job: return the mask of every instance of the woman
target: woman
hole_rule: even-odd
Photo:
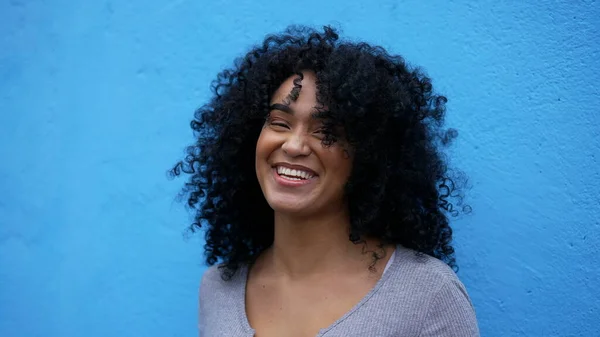
[[[345,336],[479,336],[472,303],[451,267],[455,267],[448,215],[456,213],[448,197],[460,195],[450,179],[441,149],[456,133],[442,128],[446,98],[433,93],[430,80],[404,63],[403,59],[364,43],[342,42],[334,30],[326,26],[322,32],[295,26],[278,35],[273,35],[236,62],[234,68],[221,72],[213,87],[214,99],[197,111],[191,124],[198,141],[188,149],[188,156],[172,170],[173,175],[191,174],[185,190],[189,194],[188,205],[196,210],[196,220],[191,229],[206,228],[206,257],[211,268],[204,274],[200,287],[199,324],[202,336]]]

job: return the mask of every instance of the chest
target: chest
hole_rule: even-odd
[[[272,282],[249,282],[246,291],[246,313],[250,324],[256,333],[256,337],[316,337],[321,330],[330,326],[350,312],[360,303],[375,285],[376,279],[368,279],[344,280],[324,280],[283,284]]]

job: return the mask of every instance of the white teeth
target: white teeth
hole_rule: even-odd
[[[288,178],[292,180],[296,180],[309,179],[313,177],[314,176],[310,173],[305,171],[294,169],[290,169],[285,167],[279,166],[277,168],[277,172],[278,174],[287,176]]]

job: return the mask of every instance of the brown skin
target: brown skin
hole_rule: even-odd
[[[273,246],[261,254],[249,272],[246,293],[246,313],[250,324],[256,331],[257,337],[316,336],[320,330],[329,326],[354,307],[377,283],[393,250],[389,245],[380,248],[376,240],[367,239],[364,244],[355,244],[349,241],[349,215],[342,191],[352,169],[351,151],[342,140],[328,147],[322,145],[321,122],[312,116],[317,105],[315,75],[308,71],[303,73],[302,89],[297,100],[290,102],[288,111],[273,110],[261,133],[256,146],[256,167],[257,177],[265,197],[275,214],[275,237]],[[278,163],[284,165],[299,165],[310,171],[313,176],[306,184],[288,187],[276,174],[273,167]],[[274,94],[271,104],[278,103],[283,104],[293,87],[293,80],[298,76],[292,76],[285,81]],[[375,251],[383,255],[371,269],[373,258],[371,251]]]

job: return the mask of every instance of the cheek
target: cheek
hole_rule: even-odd
[[[349,177],[352,169],[352,165],[353,161],[350,152],[340,147],[335,147],[337,148],[332,148],[328,154],[327,166],[329,167],[331,171],[335,172],[336,176],[341,180],[346,181]]]
[[[262,130],[260,134],[257,141],[256,146],[256,157],[257,159],[262,157],[263,156],[264,156],[265,149],[266,143],[265,145],[265,140],[264,129]]]
[[[275,151],[277,147],[277,138],[273,135],[274,134],[267,129],[263,129],[260,134],[256,144],[255,157],[256,161],[256,165],[262,165],[271,155]]]
[[[264,180],[266,177],[266,171],[265,167],[267,166],[267,155],[265,149],[265,140],[262,131],[256,143],[254,168],[256,177],[261,188],[264,188]]]
[[[340,172],[344,172],[343,177],[345,183],[349,178],[351,174],[352,168],[352,160],[348,156],[343,156],[341,159]]]

